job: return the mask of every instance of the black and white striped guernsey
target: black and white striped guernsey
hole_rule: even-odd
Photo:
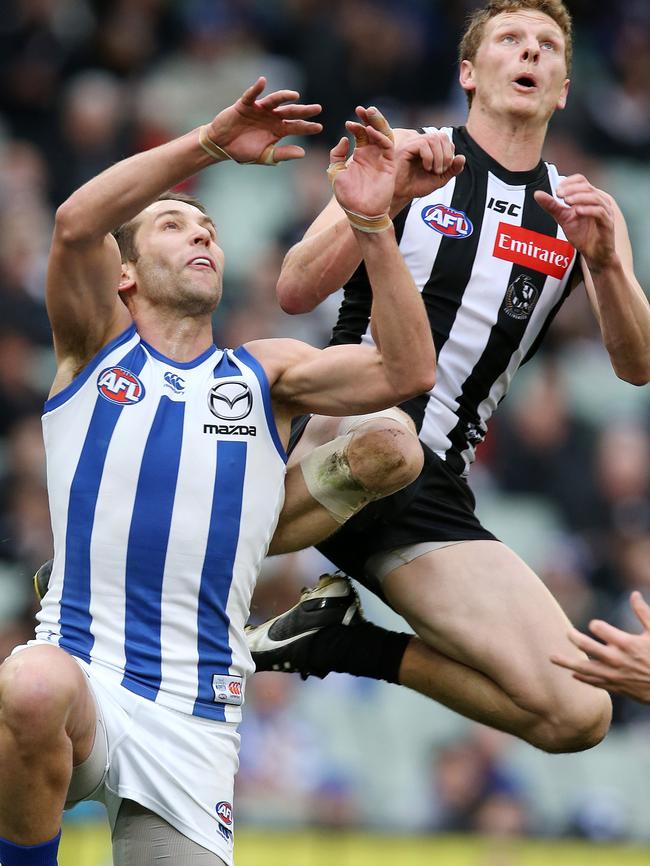
[[[454,142],[456,153],[467,156],[464,171],[441,189],[424,198],[416,199],[394,220],[401,251],[424,300],[435,341],[437,357],[437,380],[433,390],[402,405],[415,422],[421,439],[459,474],[466,474],[474,458],[476,446],[484,439],[489,418],[505,394],[518,367],[531,357],[571,287],[577,254],[556,222],[534,201],[533,194],[537,188],[553,194],[561,178],[555,167],[542,161],[531,171],[513,172],[506,170],[477,145],[463,127],[443,130]],[[345,287],[344,297],[330,344],[372,342],[369,325],[371,294],[365,268],[361,266]]]

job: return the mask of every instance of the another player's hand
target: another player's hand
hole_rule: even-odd
[[[282,138],[289,135],[312,135],[322,131],[322,124],[308,120],[321,112],[321,106],[317,104],[306,105],[296,104],[300,93],[290,90],[279,90],[259,99],[266,85],[266,78],[260,77],[233,105],[220,112],[207,127],[208,137],[227,152],[230,157],[240,163],[254,163],[259,161],[266,152],[273,158],[268,164],[304,157],[303,147],[295,145],[274,146]]]
[[[455,146],[448,136],[440,130],[422,134],[412,130],[399,130],[396,146],[397,166],[394,211],[399,209],[412,199],[425,196],[444,186],[454,177],[463,171],[465,164],[465,156],[455,154]]]
[[[569,241],[582,255],[591,272],[595,273],[611,264],[616,259],[615,238],[615,220],[613,199],[605,192],[596,188],[582,175],[572,175],[562,180],[556,190],[556,198],[540,190],[534,193],[535,200],[559,223]]]
[[[371,217],[387,213],[393,196],[395,176],[395,158],[392,131],[387,121],[378,109],[358,107],[356,113],[361,122],[348,121],[345,126],[354,137],[355,145],[352,157],[348,159],[350,143],[346,136],[330,151],[330,177],[336,199],[345,210]]]
[[[576,647],[588,654],[589,658],[578,659],[552,655],[551,660],[554,664],[572,671],[575,679],[612,692],[621,694],[645,703],[650,703],[650,609],[639,592],[633,592],[630,599],[632,607],[644,630],[639,634],[631,634],[600,620],[590,621],[589,629],[599,640],[594,639],[576,629],[571,630],[568,637]]]

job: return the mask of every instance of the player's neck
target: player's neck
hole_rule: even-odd
[[[188,363],[197,358],[213,344],[213,338],[211,316],[175,318],[162,315],[150,315],[134,317],[136,328],[141,338],[158,352],[168,358],[181,363]]]
[[[527,171],[533,169],[539,163],[547,129],[547,125],[540,126],[538,122],[529,123],[519,118],[504,118],[471,109],[466,125],[467,130],[476,143],[501,165],[509,171]]]

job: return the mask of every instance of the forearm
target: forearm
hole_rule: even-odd
[[[642,289],[634,277],[629,275],[617,257],[609,266],[599,271],[590,269],[598,306],[602,336],[614,369],[619,377],[633,384],[642,385],[650,381],[650,306]]]
[[[330,203],[328,207],[329,212],[324,212],[309,229],[302,240],[291,248],[285,257],[277,286],[278,301],[285,312],[295,314],[311,312],[326,298],[346,284],[354,273],[362,258],[361,252],[347,218],[339,208]],[[393,218],[408,203],[409,199],[394,197],[389,213]]]
[[[284,260],[277,286],[278,301],[285,312],[292,314],[306,313],[312,311],[325,299],[348,281],[360,263],[362,256],[346,217],[342,213],[340,219],[315,232],[307,234],[300,242],[290,249]]]
[[[151,203],[163,192],[214,162],[199,144],[198,130],[194,130],[163,145],[132,156],[112,166],[74,192],[56,213],[59,227],[82,240],[102,237],[123,223],[131,219]]]
[[[430,326],[422,298],[405,263],[395,240],[393,228],[373,235],[355,231],[355,239],[362,253],[373,294],[372,317],[373,333],[380,351],[387,376],[396,389],[417,393],[425,392],[433,386],[435,379],[435,350]]]

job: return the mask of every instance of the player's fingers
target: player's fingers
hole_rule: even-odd
[[[608,681],[602,679],[598,677],[585,675],[574,673],[573,678],[578,681],[591,685],[595,687],[611,691],[617,691],[616,687]]]
[[[604,207],[600,206],[577,205],[572,207],[577,216],[593,218],[602,223],[609,221],[609,215]]]
[[[619,629],[604,621],[595,619],[589,622],[589,630],[601,640],[618,647],[624,646],[629,640],[630,635],[624,631]],[[596,643],[599,647],[603,645]]]
[[[279,90],[267,95],[263,99],[259,100],[259,104],[266,109],[275,109],[284,103],[289,102],[294,103],[299,97],[299,92],[286,89],[288,90]]]
[[[280,145],[272,148],[272,161],[268,161],[264,164],[273,164],[294,159],[305,157],[305,151],[302,147],[295,145]]]
[[[462,155],[456,155],[453,160],[449,169],[452,176],[457,176],[464,170],[466,161],[466,156]]]
[[[605,661],[610,660],[612,655],[608,647],[576,629],[571,629],[568,634],[569,639],[571,643],[583,652],[594,658]]]
[[[392,141],[394,141],[393,131],[388,121],[375,105],[367,108],[365,112],[366,120],[365,124],[371,126],[375,129],[386,136]]]
[[[541,190],[534,191],[534,198],[537,203],[552,216],[557,220],[567,208],[559,202],[552,196]]]
[[[350,144],[349,139],[345,136],[343,136],[335,147],[330,150],[330,163],[332,164],[345,161],[348,155]]]
[[[583,676],[597,677],[603,680],[609,680],[616,675],[616,671],[607,665],[595,660],[570,658],[562,655],[553,654],[550,658],[551,662],[558,666]]]
[[[282,105],[274,109],[274,114],[285,120],[294,119],[306,119],[321,113],[323,107],[319,104],[292,104],[286,105]]]
[[[394,149],[393,141],[387,134],[369,125],[365,129],[366,135],[369,141],[370,142],[380,147],[387,154],[391,154]]]
[[[646,630],[650,630],[650,606],[645,601],[642,595],[638,590],[631,593],[630,601],[631,605],[637,617]]]
[[[407,151],[410,155],[419,157],[419,159],[423,169],[427,172],[434,172],[434,153],[431,144],[431,142],[423,138],[422,140],[411,145]]]
[[[266,85],[266,79],[264,76],[260,76],[255,83],[245,90],[239,100],[246,105],[252,105],[263,91]]]
[[[313,121],[299,120],[288,120],[283,123],[284,135],[312,135],[320,133],[323,128],[321,123]]]
[[[569,205],[592,205],[605,207],[605,204],[603,198],[593,191],[583,190],[576,190],[562,196],[564,202]]]
[[[366,127],[362,124],[355,121],[346,121],[345,127],[353,136],[355,140],[355,147],[362,147],[368,143],[368,139],[366,131]]]

